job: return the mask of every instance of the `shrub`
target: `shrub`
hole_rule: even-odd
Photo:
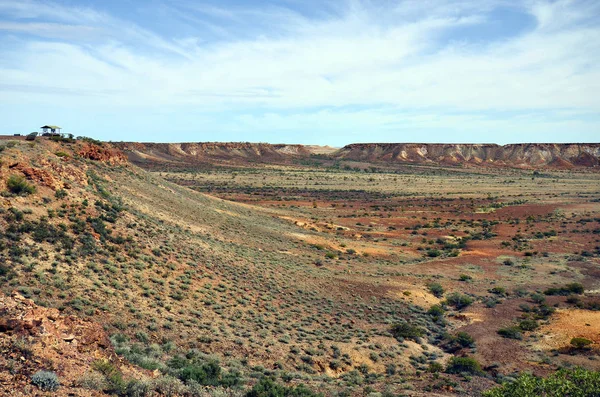
[[[443,371],[443,365],[437,362],[433,362],[431,363],[430,363],[427,369],[427,372],[432,373],[438,373]]]
[[[201,385],[208,386],[216,386],[220,385],[225,386],[234,386],[240,383],[241,380],[238,373],[234,372],[228,373],[223,373],[220,366],[217,362],[213,361],[200,364],[194,363],[188,363],[185,358],[180,358],[174,357],[169,363],[170,366],[174,368],[180,367],[181,368],[178,374],[178,377],[185,382],[193,381]]]
[[[115,393],[117,394],[122,392],[126,389],[127,385],[125,381],[121,372],[110,361],[106,360],[98,360],[92,363],[92,368],[102,374],[105,378],[106,382],[105,386],[103,390],[109,393]]]
[[[584,288],[582,284],[578,283],[570,283],[566,285],[561,287],[555,287],[547,289],[544,293],[546,295],[564,295],[579,294],[583,294]]]
[[[60,384],[58,377],[54,372],[48,371],[42,371],[37,372],[31,377],[32,383],[38,387],[42,390],[47,391],[54,391],[59,388]]]
[[[531,300],[536,303],[539,304],[540,304],[544,302],[546,298],[541,294],[537,293],[535,293],[531,295]]]
[[[507,383],[483,393],[484,397],[511,397],[515,396],[524,397],[535,397],[542,396],[553,397],[574,396],[598,396],[598,390],[600,390],[600,372],[578,368],[573,370],[560,370],[546,378],[539,378],[527,373],[522,374],[513,382]]]
[[[512,326],[513,327],[508,327],[502,328],[497,331],[498,334],[505,338],[513,339],[517,339],[518,340],[522,339],[522,336],[520,328]]]
[[[435,249],[429,249],[427,252],[427,256],[433,258],[438,257],[442,254],[441,253],[439,250]]]
[[[459,280],[462,281],[471,281],[472,279],[472,277],[470,275],[462,274],[459,276]]]
[[[570,344],[577,349],[583,349],[592,344],[594,342],[586,338],[578,337],[576,337],[571,339]]]
[[[539,326],[536,320],[531,319],[527,319],[519,322],[519,328],[524,331],[532,331],[538,328]]]
[[[441,298],[445,292],[444,289],[441,284],[437,283],[432,283],[428,285],[429,291],[435,296],[439,298]]]
[[[494,287],[490,289],[489,292],[494,294],[497,295],[503,296],[507,295],[506,289],[503,287]]]
[[[26,195],[31,194],[35,192],[35,187],[27,182],[24,177],[17,175],[11,175],[8,179],[6,183],[9,191],[14,194]]]
[[[463,348],[474,347],[476,342],[472,336],[465,332],[459,332],[455,335],[447,334],[444,335],[444,340],[441,345],[444,350],[448,352],[453,353]]]
[[[447,295],[446,299],[446,303],[449,305],[454,307],[459,310],[466,307],[470,305],[474,302],[473,298],[472,298],[467,295],[461,294],[457,292],[456,292],[448,295]]]
[[[101,373],[95,372],[89,372],[85,373],[82,377],[77,380],[76,385],[85,389],[92,390],[102,390],[106,387],[106,382],[104,377]]]
[[[544,304],[534,309],[535,314],[536,312],[536,317],[540,319],[546,319],[550,317],[556,310],[554,307]]]
[[[467,333],[465,332],[458,332],[455,338],[458,344],[463,347],[470,347],[474,346],[475,342],[473,337]]]
[[[444,314],[444,309],[439,305],[434,305],[430,307],[430,309],[426,313],[436,318],[439,318],[443,316]]]
[[[447,373],[455,374],[466,373],[474,375],[479,375],[483,374],[481,366],[474,358],[468,357],[452,357],[448,363],[446,370]]]
[[[159,395],[171,397],[179,396],[184,395],[185,390],[186,390],[185,386],[179,379],[168,376],[162,376],[152,381],[152,387]]]
[[[288,387],[278,384],[271,378],[262,378],[259,382],[255,384],[251,390],[246,393],[245,397],[314,397],[321,396],[323,395],[315,393],[302,384],[295,387]]]
[[[405,323],[399,323],[392,326],[391,331],[392,335],[397,339],[402,338],[406,339],[415,340],[418,338],[424,336],[425,332],[422,328]]]

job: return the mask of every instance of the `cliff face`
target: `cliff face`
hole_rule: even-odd
[[[284,164],[316,154],[332,160],[343,160],[382,163],[412,163],[419,164],[504,166],[505,167],[546,167],[557,168],[598,167],[600,163],[600,144],[513,144],[501,146],[494,144],[429,144],[407,143],[379,143],[351,144],[337,150],[327,147],[279,144],[253,143],[224,143],[209,142],[205,143],[120,143],[114,144],[124,151],[132,162],[144,166],[150,166],[166,163],[184,165],[191,165],[200,163],[211,164],[220,164],[269,163]]]
[[[375,162],[393,162],[428,163],[450,165],[467,164],[496,165],[514,167],[542,167],[547,166],[555,168],[590,167],[597,167],[600,163],[600,144],[511,144],[502,146],[493,144],[415,144],[375,143],[371,144],[349,144],[331,155],[336,159]]]
[[[114,144],[126,152],[130,160],[136,163],[163,162],[213,163],[218,162],[234,163],[245,162],[273,162],[277,163],[286,162],[294,158],[307,157],[318,151],[318,147],[299,145],[255,143],[229,143],[205,142],[203,143],[120,143]]]

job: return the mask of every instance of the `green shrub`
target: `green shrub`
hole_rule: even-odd
[[[421,327],[411,325],[407,323],[399,323],[392,326],[391,331],[392,335],[397,339],[402,338],[406,339],[415,340],[420,337],[421,337],[426,333]]]
[[[83,375],[76,381],[76,385],[85,389],[92,390],[103,390],[106,386],[106,382],[104,376],[96,371],[91,371],[93,372],[88,372]]]
[[[177,374],[179,378],[186,383],[192,381],[200,385],[207,386],[235,386],[241,383],[240,375],[236,372],[223,372],[218,362],[213,361],[198,363],[181,356],[174,356],[168,363],[169,367],[177,370]]]
[[[592,344],[594,342],[586,338],[578,337],[576,337],[571,339],[570,344],[577,349],[583,349]]]
[[[459,310],[466,307],[470,305],[474,302],[473,298],[472,298],[467,295],[461,294],[456,292],[449,294],[446,298],[446,304],[454,307]]]
[[[438,257],[442,254],[441,253],[439,250],[435,249],[429,249],[427,252],[427,256],[433,258]]]
[[[287,387],[274,382],[274,380],[270,378],[262,378],[259,382],[255,384],[251,390],[246,393],[245,397],[317,397],[323,395],[315,393],[302,384],[295,387]]]
[[[507,295],[506,289],[503,287],[494,287],[490,289],[489,292],[494,294],[497,295],[503,296]]]
[[[543,304],[538,307],[534,309],[537,318],[542,319],[546,319],[550,317],[556,310],[554,307],[544,304]]]
[[[92,363],[92,368],[102,374],[105,378],[106,382],[105,386],[103,390],[108,393],[119,394],[126,390],[127,384],[123,377],[122,373],[111,362],[107,360],[97,360]]]
[[[481,366],[474,358],[468,357],[452,357],[448,363],[446,370],[447,373],[456,374],[466,373],[474,375],[479,375],[483,374]]]
[[[444,339],[440,346],[446,351],[452,353],[464,348],[469,348],[475,346],[475,341],[472,336],[465,332],[459,332],[455,335],[447,334],[444,335]]]
[[[508,327],[502,328],[497,331],[498,334],[505,338],[513,339],[517,339],[518,340],[522,339],[522,336],[520,328],[512,326],[513,327]]]
[[[35,373],[31,378],[32,383],[38,387],[42,390],[47,391],[54,391],[58,389],[60,385],[60,383],[56,374],[56,373],[49,371],[43,371],[43,370]]]
[[[458,332],[455,338],[458,344],[463,347],[473,347],[475,343],[474,339],[472,336],[465,332]]]
[[[547,289],[544,293],[546,295],[563,295],[565,296],[573,294],[583,294],[584,288],[582,284],[578,283],[571,283],[561,287],[555,287]]]
[[[26,195],[31,194],[35,192],[35,187],[27,182],[24,177],[17,175],[11,175],[8,179],[6,183],[8,189],[11,193],[21,195]]]
[[[598,396],[600,388],[600,372],[578,368],[573,370],[560,370],[546,378],[539,378],[527,373],[521,375],[513,382],[507,383],[483,393],[483,397],[537,397],[541,396],[548,397],[565,397],[563,396],[591,397]]]
[[[430,309],[426,313],[436,318],[439,318],[443,316],[445,312],[443,308],[439,305],[434,305],[430,307]]]
[[[431,362],[428,367],[427,370],[427,372],[432,373],[438,373],[443,371],[443,365],[437,362]]]
[[[538,293],[535,293],[531,294],[531,300],[535,303],[540,304],[544,302],[546,298],[545,299],[544,295]]]
[[[441,298],[445,292],[444,289],[441,284],[437,283],[432,283],[428,285],[429,291],[435,296],[439,298]]]
[[[527,319],[519,322],[519,328],[524,331],[532,331],[538,328],[540,326],[539,325],[536,320],[531,319]]]

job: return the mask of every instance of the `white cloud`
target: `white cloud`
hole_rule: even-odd
[[[184,3],[169,14],[188,27],[199,21],[220,37],[208,42],[204,34],[167,35],[105,13],[83,8],[68,9],[53,3],[28,1],[19,3],[0,0],[0,12],[12,19],[0,23],[0,29],[14,33],[25,31],[55,41],[41,41],[18,36],[12,40],[19,44],[0,51],[0,103],[53,103],[58,95],[67,107],[124,107],[195,106],[206,112],[227,110],[247,115],[246,108],[263,109],[265,116],[256,120],[263,124],[285,128],[281,121],[291,118],[277,114],[283,110],[296,112],[295,125],[316,123],[316,119],[301,109],[353,106],[393,108],[412,112],[404,120],[417,127],[432,123],[431,107],[443,112],[469,112],[473,115],[490,110],[537,111],[569,110],[597,116],[600,112],[600,67],[600,26],[585,22],[590,15],[598,18],[598,6],[591,1],[524,2],[491,1],[404,1],[393,7],[372,2],[354,1],[329,9],[317,18],[310,18],[288,9],[228,9]],[[448,31],[464,25],[485,30],[496,6],[511,7],[516,11],[528,12],[538,23],[531,31],[485,43],[466,39],[447,43],[439,39]],[[398,117],[381,113],[333,111],[357,125],[381,124],[384,119],[397,127]],[[480,122],[475,115],[467,120],[445,115],[444,122]],[[260,34],[242,35],[235,32],[250,25],[260,30]],[[244,116],[237,121],[248,128],[255,116]],[[329,113],[315,112],[314,117],[331,120]],[[40,95],[32,98],[31,89],[38,86]],[[45,20],[32,22],[23,18],[36,18]]]

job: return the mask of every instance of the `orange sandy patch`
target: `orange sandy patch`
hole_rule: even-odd
[[[395,294],[397,298],[404,300],[413,304],[421,307],[428,308],[435,304],[439,304],[441,300],[430,293],[419,289],[411,289],[405,289]]]
[[[540,330],[542,337],[539,343],[540,347],[547,349],[556,349],[570,345],[570,340],[575,337],[581,337],[594,341],[594,347],[598,348],[600,344],[600,312],[575,309],[571,310],[559,310],[548,325],[543,326]]]

